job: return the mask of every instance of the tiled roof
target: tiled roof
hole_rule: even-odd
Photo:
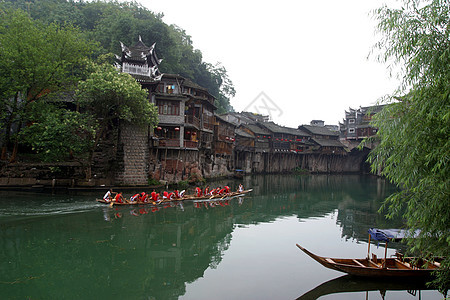
[[[298,136],[304,136],[309,137],[310,135],[310,134],[302,130],[288,127],[282,127],[286,130],[285,133],[286,133]]]
[[[285,133],[285,130],[280,126],[272,122],[260,122],[259,124],[263,126],[272,132],[277,133]]]
[[[337,132],[332,131],[325,127],[320,126],[302,125],[301,124],[300,129],[303,129],[311,133],[316,135],[333,136],[339,136],[339,133]]]
[[[252,138],[252,139],[255,137],[245,131],[240,129],[236,129],[235,134],[239,136],[241,136],[247,138]]]
[[[264,135],[268,135],[272,134],[266,129],[260,127],[254,124],[246,124],[248,125],[243,125],[246,127],[256,134]]]
[[[387,105],[374,105],[376,106],[360,107],[361,112],[364,114],[370,113],[374,114],[379,112]]]
[[[205,91],[207,91],[207,89],[195,83],[189,79],[186,78],[183,82],[183,85],[187,87],[191,87],[197,89]]]
[[[297,136],[310,136],[310,134],[306,132],[299,129],[292,128],[288,127],[281,126],[276,124],[272,122],[261,122],[257,124],[260,124],[265,127],[272,132],[277,133],[282,133],[289,134]]]
[[[325,139],[321,139],[313,138],[314,142],[315,142],[321,146],[324,147],[340,147],[345,148],[345,147],[339,140]]]
[[[237,125],[233,123],[228,121],[223,117],[219,115],[215,114],[214,117],[215,115],[216,119],[220,119],[221,121],[226,123],[230,125],[231,126],[237,127]]]

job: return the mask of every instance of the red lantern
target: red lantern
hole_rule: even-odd
[[[158,126],[157,129],[158,130],[162,130],[162,128]]]
[[[177,127],[176,126],[175,131],[179,131],[180,129],[181,128]]]

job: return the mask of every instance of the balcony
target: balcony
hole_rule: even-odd
[[[212,131],[214,130],[214,124],[210,123],[203,123],[203,129],[209,130]]]
[[[188,124],[194,125],[195,127],[199,129],[200,127],[200,119],[192,115],[186,115],[185,118],[185,123]]]
[[[213,131],[214,129],[215,118],[212,116],[208,116],[207,114],[203,114],[203,129],[204,129],[208,130]]]
[[[197,141],[193,141],[185,140],[184,143],[184,147],[187,148],[194,149],[198,149],[198,143]]]
[[[159,146],[162,147],[180,147],[180,140],[178,139],[163,139],[159,141]]]

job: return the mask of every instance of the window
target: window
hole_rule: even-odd
[[[355,133],[355,128],[349,128],[348,132],[351,133]]]
[[[354,124],[355,123],[355,119],[350,119],[348,120],[349,124]]]
[[[157,103],[158,109],[158,113],[161,115],[179,115],[180,113],[180,104],[179,102],[169,101],[163,101],[159,100]]]
[[[169,85],[166,85],[166,93],[171,94],[177,93],[176,92],[175,85],[171,84],[167,84]]]

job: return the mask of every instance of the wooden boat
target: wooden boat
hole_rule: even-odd
[[[226,200],[237,197],[242,196],[252,191],[252,189],[248,189],[250,190],[245,190],[241,192],[237,191],[228,193],[229,194],[215,195],[211,196],[209,195],[198,197],[194,195],[187,195],[181,198],[168,199],[164,199],[158,202],[148,201],[150,202],[132,202],[128,199],[124,199],[124,203],[112,202],[108,202],[103,199],[96,199],[97,202],[110,205],[156,205],[170,202],[185,201],[189,200],[191,201],[202,200],[206,201],[211,200],[211,201],[218,200]]]
[[[440,267],[440,263],[437,261],[425,261],[412,257],[402,257],[378,259],[374,256],[371,258],[356,259],[346,258],[334,258],[318,256],[297,244],[297,247],[309,256],[324,266],[328,268],[356,276],[375,277],[394,277],[398,278],[402,277],[417,278],[423,278],[430,277],[432,272],[436,270]]]
[[[169,201],[175,201],[194,200],[220,200],[233,198],[244,195],[252,191],[252,189],[248,189],[250,190],[245,190],[241,192],[237,191],[235,192],[231,192],[227,194],[217,195],[212,195],[214,196],[207,195],[199,197],[194,195],[187,195],[180,199],[168,200]]]

